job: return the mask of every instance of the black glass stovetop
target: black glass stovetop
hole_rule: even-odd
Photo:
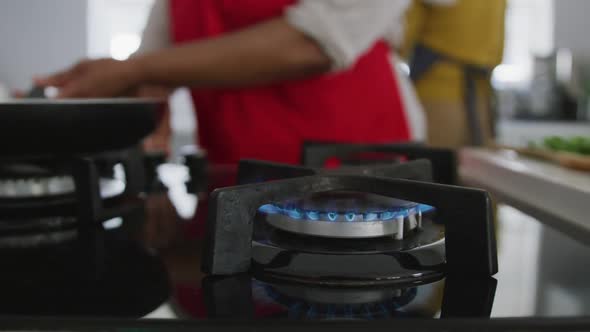
[[[310,285],[276,279],[256,272],[228,277],[209,277],[200,272],[201,230],[194,220],[178,218],[163,213],[145,221],[132,242],[114,229],[105,233],[101,256],[86,255],[83,250],[66,245],[53,247],[42,252],[31,250],[4,252],[5,263],[1,277],[0,326],[12,329],[133,330],[232,329],[238,326],[250,325],[261,330],[281,330],[298,327],[346,330],[370,328],[374,330],[401,328],[405,330],[453,330],[483,328],[491,330],[590,330],[590,287],[587,280],[590,275],[590,246],[575,240],[510,207],[500,205],[498,209],[496,227],[499,263],[499,273],[492,278],[474,279],[467,274],[453,277],[435,276],[421,282],[394,286],[380,285],[345,287]],[[192,214],[196,199],[174,186],[169,194],[181,214]],[[345,266],[352,271],[362,268],[362,261]],[[174,179],[176,170],[172,167],[167,177]]]

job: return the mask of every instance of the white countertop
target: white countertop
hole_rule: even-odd
[[[498,121],[497,128],[498,132],[497,143],[509,146],[526,147],[530,141],[541,142],[546,136],[588,136],[590,133],[590,122],[542,121],[510,120],[504,120]]]
[[[508,203],[541,220],[575,237],[590,238],[590,174],[567,169],[547,162],[522,157],[511,151],[498,151],[468,148],[461,151],[460,156],[460,173],[462,181],[466,184],[488,190],[499,200]]]

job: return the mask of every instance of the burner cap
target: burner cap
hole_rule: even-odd
[[[75,184],[72,176],[52,176],[50,177],[23,179],[10,179],[6,180],[0,179],[0,198],[17,198],[15,199],[50,197],[73,194],[75,191]],[[125,189],[125,184],[122,180],[114,179],[100,178],[100,186],[101,196],[104,198],[111,198],[119,195],[123,193]]]
[[[434,207],[418,203],[395,199],[373,194],[356,192],[325,192],[311,195],[302,199],[264,205],[258,210],[267,216],[266,219],[268,223],[277,228],[290,232],[306,235],[336,238],[371,238],[396,235],[396,239],[403,239],[405,230],[411,230],[421,227],[422,214],[433,211]]]
[[[0,166],[0,178],[22,178],[45,177],[54,176],[60,174],[57,170],[50,167],[27,163],[8,163]]]

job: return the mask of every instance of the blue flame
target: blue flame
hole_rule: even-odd
[[[297,207],[278,204],[267,204],[260,207],[259,212],[269,215],[284,215],[295,220],[312,221],[347,222],[355,222],[392,221],[398,218],[405,218],[420,213],[422,214],[436,211],[435,207],[424,204],[413,203],[402,206],[396,206],[389,209],[378,211],[371,211],[360,213],[350,211],[345,213],[341,213],[337,211],[327,211],[307,210]]]
[[[418,204],[418,210],[422,213],[426,213],[437,210],[436,209],[436,208],[432,206],[424,204]]]
[[[368,221],[373,221],[378,219],[378,214],[376,213],[365,213],[363,217],[365,221],[370,222]]]
[[[320,219],[320,213],[317,211],[307,211],[306,215],[309,220],[316,221]]]
[[[379,219],[385,221],[394,219],[395,215],[396,214],[392,211],[386,211],[381,213]]]
[[[345,214],[345,217],[348,222],[352,222],[355,220],[356,214],[354,212],[350,212]]]
[[[278,206],[271,204],[268,204],[261,206],[259,209],[260,212],[267,214],[277,214],[281,212],[281,210]]]
[[[303,213],[300,209],[296,208],[291,209],[287,210],[287,215],[292,218],[295,219],[302,219],[304,214]]]
[[[330,221],[336,221],[338,217],[338,213],[334,212],[329,212],[328,211],[327,216]]]

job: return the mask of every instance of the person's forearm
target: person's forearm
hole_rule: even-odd
[[[288,24],[283,18],[276,19],[233,33],[141,56],[131,60],[137,66],[141,81],[148,83],[180,86],[184,85],[202,87],[233,86],[271,82],[281,80],[299,78],[328,71],[332,63],[316,43]]]

